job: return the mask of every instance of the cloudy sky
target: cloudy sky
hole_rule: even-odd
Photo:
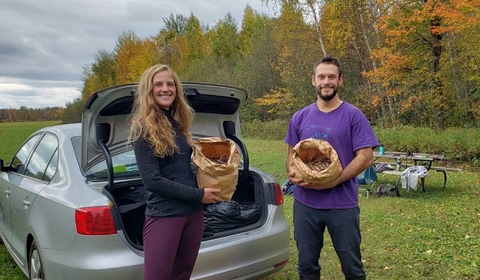
[[[172,14],[180,14],[187,17],[192,13],[204,24],[213,25],[231,12],[240,27],[244,9],[247,4],[259,13],[272,14],[272,7],[263,5],[260,0],[89,0],[0,0],[0,108],[19,108],[23,106],[34,108],[62,106],[80,96],[81,81],[83,66],[94,62],[94,57],[101,48],[112,52],[119,35],[124,31],[132,31],[141,38],[156,35],[163,26],[163,19]]]

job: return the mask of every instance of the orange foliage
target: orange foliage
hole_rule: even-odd
[[[417,97],[418,96],[409,96],[407,100],[402,103],[400,108],[399,109],[399,113],[401,114],[409,110],[413,107],[415,107],[415,103],[419,101]]]
[[[294,96],[291,92],[284,88],[274,88],[269,91],[269,93],[264,94],[262,98],[253,99],[258,106],[262,106],[267,108],[266,112],[275,116],[276,117],[289,116],[290,112],[289,110],[294,106]]]

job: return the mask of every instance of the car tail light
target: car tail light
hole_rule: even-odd
[[[277,206],[283,204],[283,195],[280,184],[277,182],[276,181],[275,186],[276,203]]]
[[[110,208],[106,206],[107,207],[88,207],[76,209],[75,213],[75,217],[76,229],[78,234],[87,235],[105,235],[116,234],[116,229],[113,218],[112,213]]]

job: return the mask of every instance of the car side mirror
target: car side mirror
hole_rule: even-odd
[[[0,159],[0,172],[14,171],[12,170],[14,170],[10,165],[4,166],[5,163],[3,159]]]

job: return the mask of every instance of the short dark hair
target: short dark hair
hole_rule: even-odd
[[[313,68],[313,75],[315,76],[316,67],[321,64],[332,64],[338,67],[339,77],[343,76],[342,75],[341,65],[338,59],[328,56],[326,56],[316,62]]]

